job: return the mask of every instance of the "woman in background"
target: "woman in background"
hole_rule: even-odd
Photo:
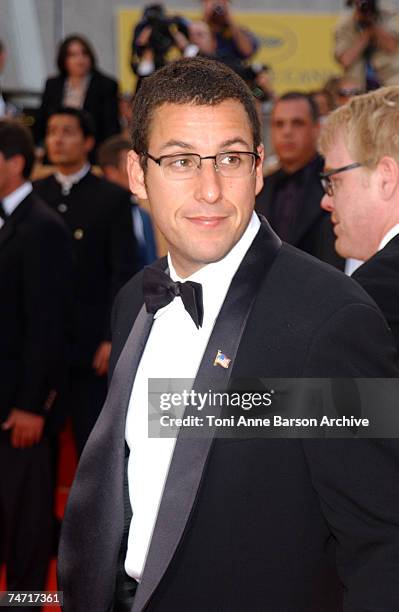
[[[63,40],[59,48],[57,60],[59,74],[47,80],[42,98],[42,103],[38,113],[35,129],[35,135],[36,143],[40,145],[44,137],[48,115],[53,110],[61,106],[65,106],[84,109],[92,116],[95,126],[96,146],[111,135],[119,133],[120,129],[118,114],[118,86],[115,80],[101,73],[96,67],[96,59],[92,48],[88,41],[79,35],[72,35]]]

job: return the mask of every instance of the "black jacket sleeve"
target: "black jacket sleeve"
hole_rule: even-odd
[[[399,439],[309,439],[302,442],[313,485],[319,497],[321,508],[336,542],[336,557],[338,571],[344,586],[344,612],[375,612],[380,609],[389,612],[397,610],[399,598]],[[319,370],[319,376],[364,377],[393,377],[397,375],[394,358],[395,350],[390,332],[381,314],[373,306],[352,304],[339,310],[319,329],[308,352],[308,358],[304,368],[304,375]],[[342,361],[342,354],[346,354],[346,359]]]
[[[22,351],[21,370],[19,374],[19,388],[16,399],[17,408],[45,415],[65,377],[68,354],[68,331],[73,281],[73,260],[71,240],[67,231],[61,223],[49,222],[40,224],[35,231],[30,233],[23,258],[25,324],[24,343]]]

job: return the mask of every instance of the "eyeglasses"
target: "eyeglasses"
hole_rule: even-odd
[[[198,154],[192,153],[188,154],[182,153],[162,156],[158,158],[154,157],[147,152],[142,154],[159,165],[163,174],[166,179],[177,180],[183,180],[195,177],[199,174],[202,160],[210,159],[214,160],[214,168],[222,177],[231,178],[241,178],[249,175],[253,173],[256,163],[260,159],[260,155],[254,152],[240,151],[229,151],[225,152],[221,152],[214,156],[208,156],[202,157]]]
[[[348,165],[335,169],[330,170],[326,172],[320,173],[319,174],[321,181],[322,186],[326,194],[331,198],[334,194],[334,185],[333,181],[331,177],[336,174],[351,170],[360,167],[364,166],[364,164],[357,162],[355,162]]]

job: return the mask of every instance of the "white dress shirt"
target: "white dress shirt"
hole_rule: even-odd
[[[203,291],[204,319],[202,326],[198,330],[179,297],[157,312],[136,375],[128,408],[125,435],[130,451],[128,466],[129,495],[133,513],[129,533],[125,569],[130,576],[140,581],[151,539],[176,440],[172,438],[148,438],[148,378],[195,378],[215,322],[233,277],[260,227],[259,219],[254,213],[246,230],[240,240],[222,260],[206,265],[186,279],[201,283]],[[178,277],[168,254],[170,276],[174,281],[183,280]]]
[[[32,191],[32,184],[28,181],[25,182],[13,192],[7,196],[2,200],[3,207],[6,214],[10,216],[17,207]],[[0,218],[0,229],[4,223],[3,219]]]
[[[86,162],[80,170],[72,174],[66,175],[59,172],[55,172],[54,176],[57,181],[61,186],[63,195],[69,195],[71,189],[73,185],[78,183],[89,171],[91,167],[90,163]]]
[[[387,232],[381,241],[378,248],[378,251],[382,250],[388,243],[393,238],[397,235],[399,234],[399,224],[396,224]]]

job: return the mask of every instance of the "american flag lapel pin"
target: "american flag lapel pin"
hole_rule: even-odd
[[[213,364],[215,366],[219,365],[224,368],[226,369],[230,366],[231,359],[226,356],[221,350],[218,350],[218,351]]]

